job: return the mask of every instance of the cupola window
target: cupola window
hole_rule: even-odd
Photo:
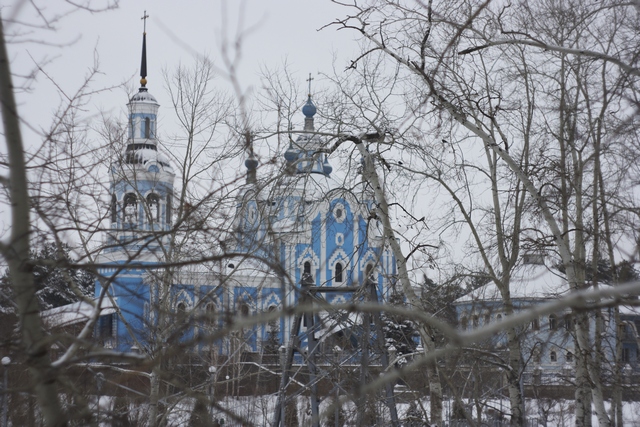
[[[159,196],[154,193],[147,195],[147,203],[149,218],[150,223],[155,223],[159,222],[160,214],[160,209]]]
[[[154,133],[152,127],[154,123],[149,117],[146,117],[142,122],[142,130],[141,128],[142,133],[141,137],[148,139],[152,138]]]
[[[131,193],[127,193],[124,198],[124,222],[127,223],[133,224],[137,223],[137,198],[135,194]]]
[[[111,201],[111,208],[110,206],[111,213],[111,221],[112,225],[116,225],[117,221],[117,198],[115,194],[112,194]]]
[[[166,208],[166,223],[167,225],[171,225],[172,211],[172,199],[173,195],[170,191],[167,195]]]

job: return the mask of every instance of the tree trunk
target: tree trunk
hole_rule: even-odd
[[[522,390],[520,382],[522,363],[521,345],[517,335],[517,331],[512,327],[508,332],[509,362],[509,368],[507,371],[507,378],[511,415],[511,420],[510,425],[514,427],[524,426],[524,400],[522,394]]]
[[[11,204],[11,231],[9,246],[2,245],[2,254],[8,265],[19,318],[19,326],[22,343],[27,357],[26,362],[35,385],[35,390],[45,425],[50,426],[66,426],[66,418],[59,401],[56,388],[56,373],[52,369],[47,346],[44,338],[32,267],[28,262],[30,246],[30,218],[28,185],[23,143],[19,126],[20,122],[15,101],[9,61],[7,53],[2,21],[0,18],[0,100],[9,167],[9,188]]]
[[[407,298],[412,309],[421,310],[421,304],[411,285],[407,269],[406,259],[397,240],[388,215],[388,204],[371,155],[360,140],[356,145],[365,161],[363,171],[364,178],[373,191],[378,205],[377,213],[383,225],[385,240],[389,245],[396,259],[398,270],[398,276],[404,293]],[[436,361],[428,368],[431,408],[431,424],[442,425],[442,388]],[[430,331],[425,325],[417,325],[426,354],[433,352],[435,348]]]

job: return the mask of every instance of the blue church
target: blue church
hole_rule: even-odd
[[[300,303],[302,285],[313,287],[324,302],[334,305],[359,298],[359,287],[365,282],[374,286],[380,299],[388,297],[396,272],[395,258],[385,243],[376,217],[373,191],[358,176],[345,188],[345,180],[335,182],[324,139],[315,133],[314,122],[317,110],[310,93],[302,110],[304,128],[290,133],[290,144],[277,165],[280,171],[276,180],[260,179],[260,164],[251,146],[247,147],[244,163],[246,179],[235,191],[235,211],[228,214],[233,220],[225,227],[228,237],[210,254],[199,254],[204,258],[217,259],[216,263],[191,263],[176,244],[176,236],[185,239],[203,225],[189,219],[192,206],[180,206],[174,185],[178,172],[162,152],[157,139],[159,104],[146,85],[146,31],[143,37],[140,89],[128,102],[128,137],[125,149],[111,163],[109,179],[110,224],[99,259],[100,277],[96,284],[96,297],[115,310],[105,310],[97,323],[95,336],[107,347],[119,350],[148,352],[177,338],[181,342],[191,342],[194,352],[212,352],[229,355],[236,352],[261,352],[269,339],[285,345],[292,336],[294,317],[283,315],[275,321],[254,324],[241,332],[217,339],[214,343],[202,338],[214,336],[216,331],[237,320],[296,306]],[[313,337],[321,341],[332,334],[341,334],[344,327],[335,322],[326,325]],[[306,325],[302,323],[300,333],[303,344]]]

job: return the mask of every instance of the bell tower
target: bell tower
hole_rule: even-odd
[[[111,205],[111,223],[107,251],[114,252],[118,251],[131,252],[149,251],[153,253],[169,241],[167,235],[171,227],[173,199],[173,185],[175,174],[167,157],[159,151],[157,137],[157,117],[159,105],[155,97],[147,90],[146,30],[143,34],[142,55],[140,73],[140,87],[128,103],[128,128],[126,149],[111,166],[110,173]],[[144,14],[145,26],[148,15]]]

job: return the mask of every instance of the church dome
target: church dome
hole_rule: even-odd
[[[311,118],[316,114],[317,110],[311,99],[310,95],[305,105],[303,106],[302,111],[302,112],[306,118]]]
[[[168,159],[166,156],[154,149],[148,148],[142,148],[133,150],[127,151],[125,159],[126,163],[140,165],[145,169],[149,169],[154,164],[160,166],[161,169],[167,172],[172,172],[172,168]]]
[[[157,99],[146,90],[141,90],[135,94],[131,99],[131,102],[144,102],[157,104]]]
[[[258,161],[254,155],[253,156],[253,152],[245,161],[244,163],[246,168],[251,171],[256,169],[258,166]]]
[[[295,161],[298,157],[298,152],[294,149],[292,144],[290,144],[289,147],[284,154],[284,157],[287,162],[291,163]]]

